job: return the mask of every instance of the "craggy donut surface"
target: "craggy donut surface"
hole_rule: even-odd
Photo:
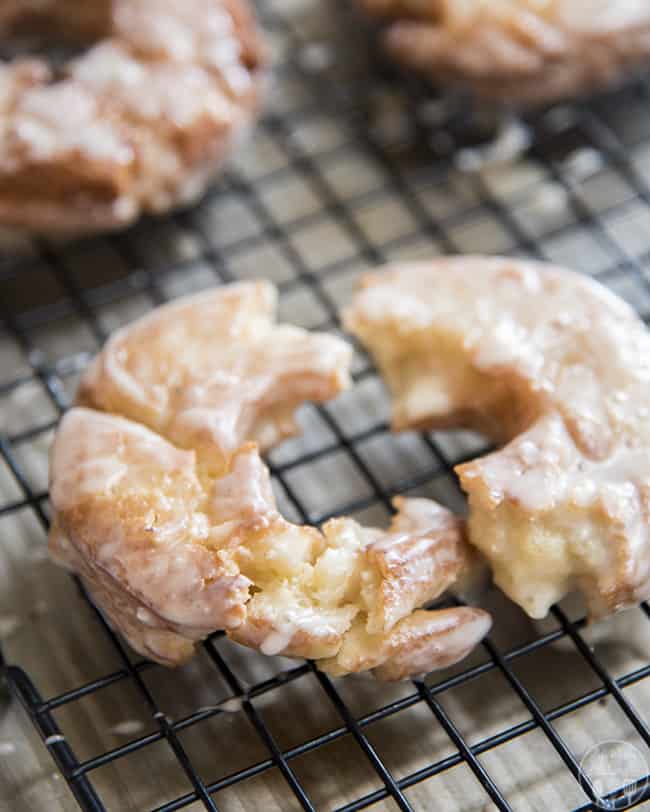
[[[460,521],[439,505],[424,499],[396,500],[397,514],[388,530],[368,529],[347,518],[333,519],[321,530],[289,523],[277,510],[268,473],[257,447],[267,448],[296,430],[292,412],[305,398],[323,402],[347,385],[351,349],[339,338],[274,323],[275,293],[271,285],[262,282],[229,286],[170,303],[114,335],[86,373],[79,389],[79,404],[63,417],[53,448],[50,473],[54,518],[49,547],[55,559],[79,574],[101,608],[137,651],[168,665],[177,664],[191,656],[196,641],[221,628],[233,639],[268,654],[316,658],[324,669],[336,674],[373,669],[380,678],[394,680],[448,665],[464,657],[487,632],[491,620],[483,610],[464,607],[433,611],[419,610],[476,564]]]
[[[581,589],[592,615],[597,616],[634,604],[650,596],[650,333],[629,306],[591,279],[556,267],[514,259],[463,257],[402,266],[367,276],[345,320],[348,327],[370,348],[394,395],[394,428],[475,428],[506,446],[456,469],[470,502],[469,538],[490,561],[497,584],[533,617],[543,617],[551,605],[575,587]]]
[[[650,62],[650,4],[642,0],[423,0],[358,0],[370,14],[389,20],[385,41],[389,52],[400,62],[423,73],[438,82],[455,84],[490,98],[527,104],[551,102],[602,87],[620,80],[625,74]]]
[[[0,37],[36,31],[78,42],[98,43],[55,73],[42,59],[22,59],[0,65],[0,226],[21,232],[70,235],[124,227],[143,213],[161,212],[199,197],[223,161],[235,139],[245,130],[257,107],[262,56],[262,45],[246,0],[31,0],[6,0],[0,9]]]

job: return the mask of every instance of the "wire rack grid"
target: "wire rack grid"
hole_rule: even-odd
[[[312,328],[338,329],[338,310],[362,270],[388,260],[479,250],[557,260],[596,276],[634,304],[645,318],[650,312],[650,134],[649,89],[643,80],[590,102],[556,109],[529,120],[533,141],[524,158],[507,171],[461,175],[435,152],[451,152],[479,135],[485,122],[463,113],[436,123],[441,103],[373,62],[365,47],[344,60],[340,32],[357,30],[344,7],[329,16],[315,5],[284,0],[259,8],[277,62],[273,99],[255,134],[226,175],[198,208],[137,226],[128,233],[67,246],[32,245],[29,254],[0,261],[1,352],[0,533],[6,552],[0,636],[4,638],[4,674],[77,803],[83,810],[128,809],[336,809],[341,812],[372,808],[485,810],[629,808],[650,798],[647,768],[604,788],[580,768],[588,747],[610,739],[628,746],[645,761],[650,738],[644,710],[650,707],[647,606],[640,607],[624,636],[627,648],[607,637],[595,646],[583,621],[559,606],[544,629],[533,628],[501,600],[495,632],[469,660],[450,671],[395,687],[329,678],[313,665],[247,655],[216,634],[205,642],[195,664],[173,673],[133,656],[86,597],[82,584],[49,568],[42,554],[49,518],[45,472],[47,443],[88,359],[115,326],[180,293],[249,276],[266,276],[279,283],[283,314]],[[352,391],[334,404],[303,410],[305,434],[269,455],[269,464],[282,509],[291,518],[315,524],[342,513],[384,521],[395,493],[424,494],[461,507],[452,467],[484,448],[476,438],[465,434],[392,437],[388,431],[386,398],[368,358],[358,351]],[[68,792],[46,789],[58,808],[15,795],[7,808],[72,809]],[[22,591],[31,611],[22,627],[8,610]]]

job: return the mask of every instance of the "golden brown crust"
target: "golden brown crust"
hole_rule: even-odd
[[[309,332],[292,326],[274,324],[278,296],[271,283],[260,281],[230,285],[180,299],[157,309],[112,336],[81,378],[77,399],[78,404],[120,414],[137,421],[164,435],[179,447],[195,449],[201,461],[216,470],[247,440],[254,440],[264,451],[297,430],[292,413],[303,400],[324,401],[333,397],[349,384],[350,347],[335,336]]]
[[[645,0],[621,3],[616,0],[594,0],[578,3],[573,0],[439,0],[431,2],[416,0],[359,0],[362,7],[371,15],[389,20],[385,38],[386,47],[396,60],[427,75],[436,81],[468,88],[481,96],[524,104],[547,103],[603,87],[619,81],[630,71],[646,66],[650,60],[650,10]]]
[[[246,0],[107,0],[94,3],[46,2],[35,5],[27,2],[11,3],[0,12],[0,31],[11,32],[29,26],[74,39],[99,40],[84,55],[65,66],[62,79],[54,80],[43,62],[33,61],[31,78],[26,82],[24,62],[0,66],[0,225],[30,232],[73,234],[122,227],[144,212],[160,212],[198,197],[256,112],[264,55],[260,37]]]
[[[178,450],[156,434],[128,420],[77,407],[64,416],[52,449],[51,476],[51,498],[56,512],[49,545],[55,559],[79,573],[110,619],[142,653],[170,664],[181,650],[184,658],[191,652],[192,642],[204,637],[217,626],[224,628],[241,623],[250,582],[223,558],[218,559],[209,551],[204,486],[197,474],[194,453]],[[154,641],[165,641],[165,648],[154,648]]]
[[[371,543],[366,550],[367,561],[379,574],[380,580],[374,609],[369,614],[367,629],[372,633],[391,628],[415,607],[422,606],[442,594],[447,588],[461,579],[465,573],[476,569],[479,564],[466,542],[464,522],[445,508],[429,500],[406,499],[398,497],[392,502],[397,511],[385,536]]]
[[[576,586],[584,592],[592,615],[606,614],[650,596],[650,469],[648,450],[650,443],[650,334],[629,306],[592,280],[564,270],[527,261],[496,258],[464,257],[397,267],[368,277],[346,317],[347,326],[371,349],[393,392],[397,427],[469,427],[481,430],[506,447],[457,468],[470,502],[469,538],[491,562],[496,582],[534,617],[544,616],[550,605]]]
[[[268,472],[251,437],[272,445],[287,431],[292,411],[303,398],[327,399],[346,385],[351,351],[340,339],[273,324],[275,293],[269,284],[260,282],[230,286],[171,303],[116,334],[84,375],[79,392],[80,403],[62,419],[52,452],[50,493],[55,515],[50,545],[54,559],[79,573],[106,615],[138,651],[169,666],[190,657],[194,642],[221,628],[233,639],[268,654],[328,659],[328,667],[355,670],[386,665],[386,679],[407,672],[409,662],[420,671],[433,669],[465,655],[488,630],[489,616],[459,613],[457,631],[442,634],[437,614],[413,611],[436,597],[474,566],[474,556],[465,541],[463,523],[429,500],[397,499],[397,515],[387,531],[365,528],[348,518],[332,520],[322,530],[288,523],[277,511]],[[344,649],[346,667],[337,655]]]
[[[369,635],[358,626],[348,635],[337,657],[320,663],[321,668],[335,676],[367,670],[371,670],[378,679],[385,681],[398,681],[452,665],[467,656],[475,646],[487,633],[490,627],[490,616],[480,609],[468,607],[457,607],[433,612],[417,611],[398,623],[386,635]]]

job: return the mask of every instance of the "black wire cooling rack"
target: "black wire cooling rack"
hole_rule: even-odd
[[[645,315],[650,293],[650,93],[644,80],[586,103],[554,109],[527,121],[533,139],[524,156],[531,173],[513,184],[487,172],[465,177],[449,171],[449,158],[436,156],[480,138],[485,121],[457,108],[438,124],[441,103],[390,75],[382,65],[340,70],[336,49],[326,44],[334,29],[347,28],[343,11],[315,39],[304,14],[295,15],[288,3],[260,9],[277,61],[275,99],[254,136],[265,157],[261,173],[247,164],[247,151],[197,210],[181,213],[162,222],[142,222],[128,233],[100,240],[120,272],[91,287],[92,266],[79,275],[70,268],[68,249],[41,245],[31,255],[0,261],[1,305],[4,335],[17,344],[28,364],[0,385],[0,396],[7,397],[27,383],[38,385],[59,415],[69,404],[68,385],[88,360],[89,351],[72,352],[51,360],[36,331],[72,316],[81,321],[98,347],[110,329],[97,313],[101,305],[143,297],[151,307],[175,294],[166,281],[202,269],[216,284],[239,278],[237,258],[256,247],[269,251],[254,272],[279,278],[282,295],[308,294],[320,316],[310,327],[337,328],[337,287],[350,270],[414,253],[486,250],[558,260],[591,272],[626,296]],[[424,681],[415,680],[404,694],[358,716],[339,684],[306,662],[249,686],[223,654],[220,634],[206,640],[203,651],[254,729],[266,755],[214,781],[202,776],[183,744],[182,733],[222,713],[221,708],[199,708],[180,719],[171,719],[145,678],[160,667],[133,658],[94,607],[95,633],[109,640],[121,662],[120,668],[46,698],[21,664],[4,664],[4,674],[82,809],[95,812],[106,809],[94,780],[97,769],[126,760],[162,741],[169,747],[192,788],[155,809],[160,812],[189,808],[223,809],[220,794],[277,768],[283,779],[287,808],[317,808],[292,765],[299,758],[348,736],[377,777],[378,787],[338,806],[338,812],[353,812],[383,801],[404,811],[418,808],[408,790],[464,763],[484,789],[485,809],[511,810],[512,805],[482,757],[537,730],[585,792],[582,809],[625,808],[650,799],[649,777],[635,774],[633,784],[606,794],[582,776],[579,754],[558,731],[558,724],[588,706],[607,700],[615,704],[646,747],[650,744],[650,730],[626,690],[650,676],[650,664],[614,675],[585,640],[582,621],[574,621],[556,607],[554,630],[512,649],[485,640],[483,661]],[[304,522],[320,522],[332,515],[389,505],[391,497],[451,473],[458,461],[435,434],[422,438],[430,463],[388,487],[359,447],[388,430],[383,418],[353,434],[328,407],[318,410],[331,439],[318,448],[270,466],[292,512]],[[116,684],[135,687],[157,729],[82,760],[58,725],[56,713]],[[448,752],[397,778],[368,734],[373,724],[405,714],[416,705],[429,709],[431,723],[448,736]],[[485,678],[491,673],[498,673],[525,710],[525,718],[477,741],[464,732],[444,706],[445,693]],[[283,748],[255,703],[261,697],[280,693],[309,674],[316,682],[314,702],[329,701],[339,721],[332,729]],[[545,708],[517,673],[516,662],[568,639],[594,678],[594,688]],[[313,513],[291,472],[335,454],[343,455],[364,485],[364,494]],[[48,526],[47,496],[25,473],[18,450],[54,428],[56,418],[1,435],[0,453],[22,495],[0,506],[0,518],[31,511],[45,534]],[[154,244],[169,228],[192,239],[191,257],[168,257],[164,246],[144,261],[138,246]],[[201,214],[215,200],[237,201],[224,240],[216,239]],[[45,268],[62,292],[51,301],[28,279]],[[366,358],[354,376],[359,383],[376,377]],[[552,200],[563,205],[562,217],[538,213]],[[472,236],[476,219],[489,224],[476,245]],[[320,235],[320,250],[304,247],[307,233]],[[575,176],[576,154],[590,166],[584,175]],[[405,106],[374,119],[376,110],[405,102]],[[298,199],[297,213],[287,221],[286,205]],[[274,191],[284,178],[291,184],[280,199]],[[372,218],[381,208],[384,218],[377,227]],[[83,248],[90,257],[95,241]],[[408,726],[394,735],[409,736]]]

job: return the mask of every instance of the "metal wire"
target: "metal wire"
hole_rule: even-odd
[[[623,690],[650,677],[650,665],[616,677],[610,674],[582,637],[583,621],[573,622],[560,610],[554,609],[559,629],[505,652],[488,639],[484,644],[488,660],[430,684],[414,679],[411,693],[357,718],[332,680],[308,662],[247,688],[220,653],[218,633],[204,643],[209,662],[241,704],[267,754],[265,758],[209,783],[203,780],[177,734],[220,713],[219,709],[198,709],[181,719],[168,720],[142,676],[156,665],[141,660],[134,663],[99,611],[93,607],[96,623],[116,651],[122,664],[117,670],[45,699],[28,673],[19,666],[2,663],[10,687],[21,702],[83,811],[106,810],[92,779],[95,770],[165,741],[190,783],[192,790],[156,808],[155,812],[171,812],[199,801],[207,810],[219,810],[219,793],[277,767],[289,793],[303,810],[316,809],[291,764],[297,758],[350,734],[381,783],[379,788],[340,807],[337,812],[354,812],[389,797],[401,810],[412,810],[406,790],[464,762],[498,810],[512,810],[509,801],[479,757],[534,730],[541,732],[590,799],[579,811],[603,808],[597,792],[582,775],[575,755],[557,730],[556,722],[608,696],[615,702],[646,745],[650,746],[648,725]],[[458,251],[453,235],[457,215],[434,217],[414,191],[392,152],[383,146],[364,123],[355,129],[355,146],[381,168],[382,188],[360,193],[354,203],[391,191],[414,221],[413,231],[377,245],[360,226],[348,201],[342,201],[328,178],[327,168],[346,157],[347,141],[315,156],[295,136],[295,127],[323,103],[321,81],[299,60],[301,37],[282,15],[265,3],[261,10],[266,27],[288,44],[286,61],[278,68],[300,83],[307,93],[303,106],[285,113],[269,112],[259,128],[286,155],[286,164],[254,179],[233,169],[211,196],[231,194],[244,201],[259,225],[257,232],[219,247],[191,211],[178,214],[167,221],[192,234],[200,248],[199,260],[214,273],[215,282],[230,281],[229,260],[261,242],[271,242],[293,275],[280,286],[285,295],[299,287],[307,288],[325,315],[318,328],[336,328],[338,307],[326,284],[349,264],[350,259],[335,259],[314,270],[294,244],[293,237],[327,215],[354,248],[356,261],[375,265],[408,242],[426,237],[448,252]],[[0,282],[8,284],[45,264],[64,292],[63,300],[15,313],[10,304],[0,301],[3,328],[25,353],[31,369],[0,385],[0,395],[8,395],[29,381],[38,382],[59,415],[68,407],[65,382],[83,368],[90,355],[84,350],[50,362],[39,350],[33,330],[73,314],[81,318],[98,344],[108,332],[97,315],[98,304],[144,294],[153,307],[168,298],[163,280],[185,267],[181,260],[142,269],[133,238],[146,224],[105,241],[127,272],[97,292],[75,278],[55,248],[41,246],[35,259],[0,261]],[[359,444],[385,432],[384,421],[350,434],[329,409],[318,413],[334,439],[317,449],[269,467],[299,519],[320,523],[332,515],[356,511],[377,504],[389,507],[392,496],[452,472],[460,457],[450,457],[435,437],[422,438],[431,456],[428,468],[388,489],[359,452]],[[110,686],[128,682],[137,688],[158,730],[81,761],[57,725],[54,712]],[[612,260],[601,276],[607,282],[632,279],[638,291],[650,292],[645,266],[650,258],[650,245],[636,257],[606,227],[602,211],[594,211],[556,160],[559,137],[545,116],[529,120],[535,136],[530,154],[567,199],[571,217]],[[455,752],[398,779],[393,775],[365,733],[368,726],[397,715],[418,704],[427,707],[452,744]],[[470,744],[439,701],[444,692],[483,678],[490,672],[500,673],[530,715],[528,719]],[[310,674],[340,720],[338,727],[285,750],[279,745],[253,701]],[[516,674],[513,663],[563,637],[570,638],[599,686],[550,709],[543,709]],[[615,122],[619,97],[612,94],[571,108],[571,132],[561,136],[596,150],[631,190],[633,200],[650,214],[650,186],[629,158]],[[342,451],[367,487],[368,494],[314,515],[290,480],[291,471],[334,454]],[[562,232],[563,225],[538,237],[522,226],[516,212],[479,175],[473,180],[475,199],[460,212],[465,217],[472,207],[487,211],[511,241],[511,252],[546,258],[546,245]],[[0,437],[0,453],[21,493],[20,497],[0,507],[0,518],[27,509],[47,531],[46,492],[34,489],[22,469],[16,449],[54,427],[56,420],[48,420]],[[283,223],[265,199],[263,190],[288,171],[305,182],[319,203],[317,211]],[[348,88],[333,87],[326,102],[329,114],[342,126],[355,125],[358,98],[369,88],[363,84],[355,97]],[[648,105],[649,88],[640,80],[625,91],[626,99]],[[635,805],[650,798],[650,777],[634,786]],[[612,808],[624,808],[625,786],[607,798]],[[368,363],[355,376],[358,382],[376,374]],[[432,172],[444,175],[444,165],[429,164]],[[452,122],[448,131],[459,140]],[[645,132],[650,137],[650,113]]]

